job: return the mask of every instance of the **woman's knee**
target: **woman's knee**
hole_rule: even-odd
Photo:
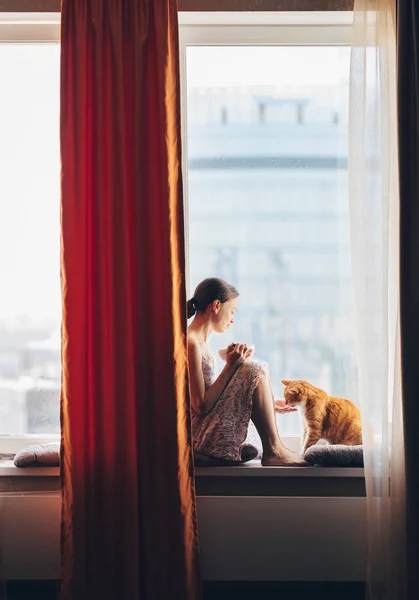
[[[265,365],[261,365],[260,363],[256,363],[256,367],[260,376],[261,377],[265,378],[269,378],[269,370],[267,366]]]
[[[267,381],[269,378],[269,372],[267,367],[263,366],[260,371],[259,382],[259,383]]]
[[[269,371],[266,366],[262,366],[256,361],[250,360],[245,361],[239,368],[239,370],[248,374],[258,380],[258,385],[262,381],[264,382],[269,380]]]
[[[261,368],[258,362],[252,359],[248,359],[243,362],[239,368],[244,371],[253,371],[251,372],[259,371]]]
[[[265,382],[269,380],[269,371],[267,367],[261,365],[255,361],[248,360],[244,362],[240,368],[245,370],[252,374],[258,382],[258,385]]]

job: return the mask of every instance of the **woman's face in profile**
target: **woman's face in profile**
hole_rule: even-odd
[[[230,300],[225,302],[221,304],[218,313],[215,314],[214,330],[219,333],[225,332],[234,322],[234,317],[237,306],[237,298]]]

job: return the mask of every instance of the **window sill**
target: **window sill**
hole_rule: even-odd
[[[253,460],[239,466],[227,467],[197,467],[195,470],[195,475],[201,477],[315,477],[319,478],[326,477],[342,477],[355,478],[364,477],[364,468],[340,467],[323,467],[319,466],[297,467],[287,467],[283,466],[273,467],[262,467],[259,460]]]
[[[59,477],[60,473],[59,467],[31,467],[19,468],[15,466],[12,460],[6,461],[0,461],[0,477],[5,476],[9,477],[13,477],[30,476],[30,477],[39,476]]]
[[[201,467],[195,469],[195,486],[197,496],[252,497],[365,497],[364,468],[292,467],[262,467],[258,461],[252,461],[240,467]],[[0,493],[23,493],[60,492],[60,467],[35,467],[19,468],[13,465],[13,461],[0,461]]]
[[[266,467],[262,467],[259,461],[254,460],[238,467],[197,467],[195,470],[195,477],[293,477],[299,477],[321,478],[325,477],[342,478],[364,478],[364,468],[334,467]],[[31,467],[19,468],[14,465],[12,460],[0,461],[0,476],[51,476],[58,477],[60,474],[60,467]]]

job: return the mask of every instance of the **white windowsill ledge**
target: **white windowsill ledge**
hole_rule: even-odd
[[[240,466],[230,467],[197,467],[195,470],[195,476],[216,477],[316,477],[342,477],[355,478],[364,477],[364,468],[339,467],[262,467],[259,461],[255,460]],[[33,467],[17,468],[10,459],[10,461],[0,461],[0,476],[46,476],[59,477],[60,473],[60,467]]]
[[[355,478],[364,477],[364,468],[346,467],[323,467],[319,466],[297,467],[262,467],[259,460],[254,460],[239,466],[227,467],[199,467],[195,468],[195,476],[200,476],[212,477],[216,476],[229,477],[323,477],[344,477]]]
[[[15,466],[12,460],[7,461],[0,461],[0,476],[53,476],[58,477],[60,474],[60,467],[31,467],[19,468]]]

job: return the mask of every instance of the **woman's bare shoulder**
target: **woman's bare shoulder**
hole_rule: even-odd
[[[188,352],[196,356],[201,356],[202,354],[200,345],[198,341],[194,337],[190,336],[188,336],[187,340],[187,344]]]

